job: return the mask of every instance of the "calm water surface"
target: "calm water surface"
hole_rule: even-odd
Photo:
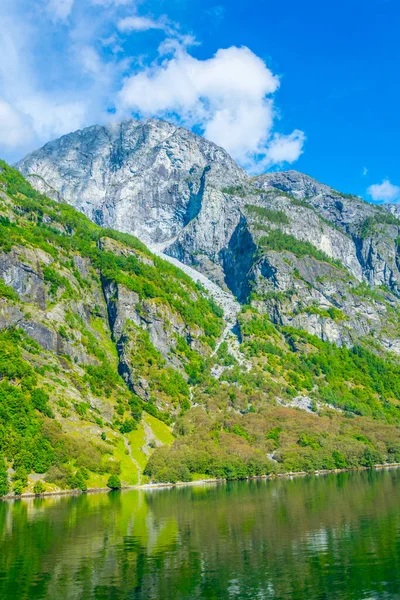
[[[0,503],[0,600],[71,599],[155,599],[159,600],[202,599],[355,599],[400,599],[400,470],[343,474],[287,480],[240,482],[188,488],[87,495]]]

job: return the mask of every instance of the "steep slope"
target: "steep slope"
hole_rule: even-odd
[[[51,204],[52,214],[72,215],[86,226],[66,228],[57,215],[59,235],[87,240],[84,245],[70,246],[98,270],[111,340],[117,353],[117,370],[136,405],[171,423],[176,438],[171,447],[158,447],[147,463],[144,474],[156,481],[188,480],[206,476],[234,478],[267,473],[363,466],[400,460],[399,221],[391,208],[370,205],[355,197],[339,193],[296,171],[247,177],[222,150],[187,131],[153,120],[143,123],[133,121],[106,129],[95,127],[62,138],[27,157],[18,166],[38,189],[48,189],[58,201],[61,197],[99,222],[93,207],[107,207],[108,220],[125,232],[136,232],[158,256],[127,235],[98,229],[63,205]],[[47,231],[55,226],[34,215],[42,209],[35,203],[29,218]],[[87,253],[86,243],[96,247],[96,254]],[[117,164],[110,149],[119,147]],[[64,263],[57,264],[53,271],[63,273]],[[77,354],[76,365],[84,364],[85,357]],[[185,275],[172,266],[182,265]],[[13,275],[5,283],[19,280]]]
[[[109,475],[119,474],[123,484],[137,483],[149,455],[155,446],[173,440],[167,424],[174,415],[189,405],[189,382],[197,378],[223,331],[222,312],[192,280],[176,268],[151,254],[143,244],[133,237],[97,227],[69,206],[55,203],[39,194],[15,171],[2,162],[0,168],[0,435],[0,496],[9,486],[3,472],[5,458],[12,487],[17,493],[30,490],[38,478],[46,480],[46,490],[105,485]]]
[[[396,216],[396,208],[388,206],[382,207],[366,203],[356,196],[341,193],[319,183],[311,178],[294,171],[289,171],[285,173],[272,173],[257,177],[255,181],[258,187],[266,191],[279,190],[289,193],[298,200],[303,201],[334,226],[346,233],[351,239],[364,279],[374,286],[386,285],[398,295],[400,291],[400,277],[398,259],[397,240],[400,222]]]
[[[393,210],[368,204],[356,197],[342,194],[302,174],[292,171],[248,177],[222,149],[192,133],[164,122],[153,119],[145,122],[130,121],[104,128],[96,126],[66,136],[48,144],[19,163],[18,168],[29,177],[34,186],[70,203],[95,221],[138,236],[153,247],[198,270],[222,288],[232,293],[242,303],[251,303],[278,324],[296,327],[340,345],[365,342],[379,349],[400,353],[400,344],[397,333],[400,286],[399,245],[400,221]]]
[[[203,210],[192,222],[188,224],[165,251],[205,272],[221,284],[229,287],[241,302],[252,302],[277,323],[304,329],[326,340],[349,345],[370,337],[383,348],[399,353],[400,349],[398,337],[399,273],[398,239],[400,228],[400,221],[381,208],[369,205],[354,197],[346,198],[302,175],[298,174],[300,192],[296,187],[297,175],[289,178],[295,194],[305,196],[300,198],[274,187],[271,182],[285,178],[286,174],[271,174],[252,181],[256,188],[246,187],[224,191],[225,198],[211,214],[205,204]],[[333,212],[332,205],[342,205],[341,220]],[[305,188],[316,195],[306,198]]]

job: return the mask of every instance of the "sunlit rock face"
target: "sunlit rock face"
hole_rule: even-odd
[[[372,205],[355,196],[341,193],[297,171],[275,172],[253,177],[248,176],[222,148],[187,130],[159,120],[152,119],[147,121],[132,120],[106,126],[93,126],[62,137],[27,156],[17,166],[36,188],[57,200],[70,203],[98,224],[133,234],[155,249],[161,251],[200,271],[243,303],[251,302],[278,324],[304,329],[320,337],[338,344],[352,344],[371,335],[385,349],[400,352],[398,329],[398,300],[400,293],[399,251],[400,215],[398,207]]]
[[[107,126],[94,126],[64,136],[57,140],[50,142],[21,161],[17,166],[38,189],[55,199],[66,201],[83,212],[98,224],[134,234],[147,242],[162,243],[171,239],[201,211],[206,187],[222,188],[234,185],[245,178],[245,174],[222,148],[186,130],[160,120],[139,121],[132,120]]]

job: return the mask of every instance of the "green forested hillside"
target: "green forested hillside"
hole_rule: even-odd
[[[353,347],[338,347],[297,329],[272,324],[255,301],[243,307],[236,327],[240,346],[231,334],[215,351],[225,326],[222,311],[203,289],[180,270],[155,256],[134,237],[96,226],[71,207],[51,201],[34,190],[17,171],[0,162],[0,493],[102,487],[114,476],[109,485],[131,485],[151,480],[172,482],[207,477],[237,478],[283,472],[364,466],[400,460],[400,367],[397,357],[374,347],[372,339]],[[291,236],[286,236],[282,249],[290,251]],[[333,319],[343,318],[339,311],[328,315]],[[300,251],[310,253],[306,244]],[[326,260],[322,254],[314,260]]]
[[[0,169],[0,297],[0,492],[32,490],[35,481],[42,480],[46,490],[105,485],[110,475],[118,475],[125,484],[137,483],[148,456],[158,444],[172,441],[169,426],[172,415],[187,407],[189,400],[189,377],[195,379],[203,367],[203,356],[210,354],[222,329],[221,311],[185,274],[154,256],[134,237],[98,228],[72,208],[51,201],[35,192],[17,171],[1,162]],[[161,342],[158,350],[151,341],[151,337]]]
[[[197,388],[195,398],[198,405],[178,418],[175,429],[179,436],[171,448],[160,448],[150,459],[146,471],[152,477],[168,481],[196,477],[199,473],[217,477],[239,478],[251,475],[356,467],[400,461],[400,410],[400,366],[392,356],[383,358],[361,346],[349,349],[336,347],[304,332],[287,328],[277,328],[251,307],[244,307],[240,320],[243,354],[250,361],[251,369],[247,371],[232,361],[230,356],[220,351],[220,363],[228,365],[218,381],[209,380]]]

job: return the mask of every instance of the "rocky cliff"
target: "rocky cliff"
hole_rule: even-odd
[[[322,339],[348,345],[364,340],[375,347],[400,353],[398,334],[398,308],[400,289],[399,256],[399,236],[400,224],[395,207],[380,207],[369,204],[354,196],[343,194],[303,174],[292,171],[250,177],[220,148],[187,130],[153,119],[146,122],[128,121],[107,127],[94,126],[71,134],[49,143],[20,162],[18,167],[37,189],[56,199],[66,201],[83,212],[96,223],[136,235],[154,249],[161,251],[200,271],[222,288],[233,293],[241,303],[251,303],[278,324],[304,329]]]
[[[128,232],[149,243],[164,243],[170,240],[200,212],[206,187],[213,186],[217,187],[233,185],[245,178],[245,174],[234,162],[225,151],[214,144],[192,134],[186,130],[158,120],[151,120],[146,122],[128,121],[106,127],[94,126],[65,136],[48,144],[22,161],[18,166],[36,188],[54,199],[68,202],[80,210],[97,224]]]

